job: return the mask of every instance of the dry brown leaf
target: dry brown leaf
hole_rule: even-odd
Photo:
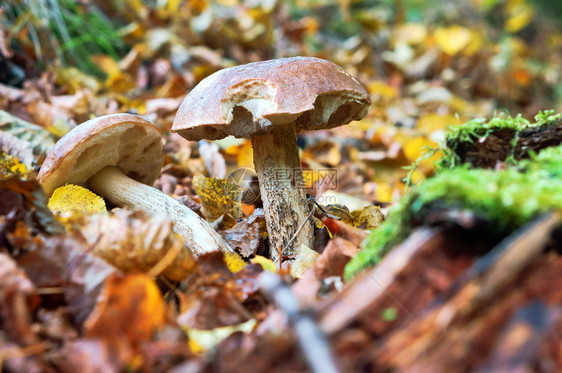
[[[257,293],[258,287],[256,279],[261,271],[260,267],[255,265],[249,265],[235,274],[229,270],[223,258],[222,253],[213,253],[199,257],[198,275],[190,277],[187,287],[187,294],[180,297],[180,314],[177,319],[178,323],[184,328],[201,329],[209,329],[240,324],[252,318],[251,314],[241,303]]]
[[[159,268],[162,275],[174,281],[180,281],[186,278],[194,269],[195,263],[191,253],[178,235],[173,232],[172,222],[164,216],[150,216],[140,212],[133,212],[121,209],[116,209],[110,214],[96,214],[79,216],[72,229],[83,236],[88,246],[93,247],[93,254],[97,255],[116,267],[126,272],[149,272],[154,275],[161,274],[153,272]]]
[[[29,344],[37,342],[38,340],[31,328],[31,310],[29,306],[28,300],[33,294],[34,286],[23,271],[18,266],[15,261],[6,254],[0,253],[0,301],[3,305],[0,314],[0,327],[8,337],[12,341],[23,344]]]
[[[355,255],[359,252],[359,248],[357,244],[340,237],[336,237],[331,240],[316,261],[315,272],[316,276],[321,279],[333,276],[342,276],[345,266],[351,259]]]
[[[228,242],[230,246],[238,252],[242,257],[247,258],[256,254],[261,238],[263,238],[262,232],[266,232],[264,214],[263,209],[255,209],[251,216],[241,221],[228,230],[220,232],[224,239]]]
[[[0,238],[0,245],[3,244],[3,233],[11,231],[15,229],[15,223],[22,221],[33,233],[40,232],[44,232],[54,235],[62,234],[65,230],[60,223],[56,220],[46,204],[47,200],[43,190],[36,180],[23,180],[17,175],[4,179],[0,179],[0,217],[3,215],[7,217],[1,219]]]
[[[340,218],[341,221],[354,227],[365,230],[373,229],[379,226],[384,219],[384,217],[379,207],[373,205],[369,205],[360,210],[349,212],[349,210],[346,206],[334,204],[326,207],[327,212],[331,215]]]

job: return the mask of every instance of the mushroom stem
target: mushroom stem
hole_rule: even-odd
[[[254,151],[254,162],[259,182],[261,196],[263,203],[269,238],[271,258],[275,260],[279,257],[279,250],[284,248],[283,255],[292,256],[296,255],[296,250],[302,243],[310,247],[312,242],[313,232],[312,224],[307,219],[310,210],[305,195],[305,185],[299,157],[299,151],[297,146],[296,131],[294,126],[280,130],[275,131],[270,134],[252,137],[252,143]],[[295,239],[291,243],[290,241],[301,226],[303,226]]]
[[[89,179],[88,184],[92,190],[108,199],[112,203],[118,206],[141,210],[149,213],[166,215],[173,221],[174,231],[184,238],[187,245],[196,257],[206,253],[217,251],[233,251],[224,239],[204,220],[194,212],[171,197],[154,188],[138,182],[127,176],[117,167],[110,166],[103,169]]]

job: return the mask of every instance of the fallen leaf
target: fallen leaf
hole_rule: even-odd
[[[357,228],[365,230],[369,230],[377,228],[383,221],[384,217],[379,207],[373,205],[369,205],[361,210],[354,211],[351,213],[352,221],[351,225]]]
[[[321,279],[336,276],[342,277],[345,266],[351,259],[354,256],[359,252],[359,246],[352,242],[340,237],[335,237],[334,239],[330,240],[328,244],[316,261],[314,271],[317,277]]]
[[[73,319],[79,326],[91,312],[96,302],[97,297],[106,278],[117,270],[105,261],[91,254],[91,247],[85,247],[83,240],[67,235],[62,235],[51,237],[37,236],[33,237],[25,225],[19,224],[18,229],[9,235],[10,246],[17,248],[20,253],[17,259],[18,265],[25,271],[37,289],[60,289],[66,303],[73,311]]]
[[[322,140],[315,144],[316,145],[306,147],[306,149],[303,155],[303,159],[311,158],[317,162],[328,165],[334,167],[340,164],[342,159],[341,154],[341,144],[328,140]]]
[[[454,55],[462,50],[470,43],[472,36],[470,30],[464,27],[457,25],[446,27],[438,27],[434,33],[434,37],[437,44],[440,49],[444,52],[450,55]]]
[[[224,215],[229,215],[234,221],[243,217],[241,203],[243,191],[234,183],[230,181],[216,178],[207,178],[201,175],[196,175],[192,181],[193,187],[201,200],[203,212],[208,221],[214,221]]]
[[[256,209],[250,217],[244,219],[229,229],[224,231],[220,231],[220,233],[230,246],[245,259],[256,254],[263,237],[262,232],[266,232],[265,221],[263,209]]]
[[[291,275],[295,278],[301,278],[308,270],[314,266],[315,262],[319,255],[317,252],[311,249],[307,246],[305,244],[301,244],[297,250],[297,254],[293,262],[291,263],[290,270]]]
[[[43,159],[39,156],[35,156],[32,148],[29,142],[20,139],[6,132],[0,131],[0,145],[1,153],[14,157],[20,163],[30,170],[34,168],[37,170],[39,166],[38,165]]]
[[[56,141],[56,137],[48,131],[41,127],[26,121],[10,114],[0,109],[0,130],[1,130],[19,139],[27,142],[33,151],[34,155],[44,158]]]
[[[257,284],[253,287],[249,287],[248,284],[244,285],[242,279],[230,271],[226,264],[222,253],[213,253],[200,256],[197,276],[191,276],[186,284],[187,292],[180,296],[180,314],[177,318],[177,322],[184,328],[212,330],[218,327],[237,325],[251,319],[252,315],[241,303],[250,296],[246,291],[253,293],[257,292]],[[249,281],[256,282],[255,278]],[[239,273],[246,270],[242,269]]]
[[[243,269],[247,264],[237,253],[227,252],[225,253],[224,253],[226,265],[232,273],[236,273]]]
[[[20,269],[14,260],[4,253],[0,253],[0,300],[2,307],[0,322],[0,327],[9,339],[17,343],[26,345],[38,342],[38,338],[32,330],[31,325],[31,315],[32,309],[30,308],[31,302],[27,301],[34,296],[34,286],[23,271]]]
[[[424,42],[427,36],[427,29],[425,25],[417,23],[408,23],[406,24],[398,25],[393,31],[392,39],[401,41],[406,43],[409,45],[414,45],[419,44]]]
[[[254,264],[259,264],[265,270],[273,273],[277,272],[277,269],[274,263],[269,259],[259,255],[256,255],[255,257],[250,260]]]
[[[535,12],[533,6],[522,1],[508,1],[505,8],[505,11],[508,17],[508,18],[505,24],[505,30],[512,33],[516,33],[528,25],[533,19]]]
[[[182,281],[193,271],[195,264],[191,251],[187,248],[182,240],[173,230],[173,224],[166,216],[148,215],[139,211],[133,212],[122,209],[115,209],[109,214],[94,214],[77,216],[74,221],[69,221],[74,224],[70,229],[83,237],[87,245],[93,248],[92,253],[102,258],[114,266],[126,272],[146,272],[152,275],[162,275],[174,281]]]
[[[256,325],[256,319],[251,319],[243,323],[236,325],[216,328],[209,330],[204,330],[188,328],[184,328],[189,337],[189,343],[191,348],[195,353],[199,353],[210,350],[223,340],[233,333],[237,332],[250,333]]]
[[[106,373],[117,373],[123,370],[123,365],[119,360],[111,346],[100,338],[89,338],[87,339],[82,339],[66,341],[60,351],[59,356],[53,357],[53,363],[58,371],[66,373],[74,372],[91,373],[103,372]]]
[[[166,305],[159,289],[152,278],[143,274],[130,274],[126,276],[110,275],[107,279],[96,306],[84,324],[84,334],[90,338],[99,338],[117,342],[125,348],[129,347],[136,348],[143,342],[149,341],[153,338],[154,332],[166,323]]]
[[[0,179],[10,178],[8,177],[16,176],[22,179],[30,179],[34,177],[34,173],[24,164],[21,163],[18,158],[12,156],[0,151]]]
[[[7,232],[13,231],[16,227],[16,223],[21,222],[32,231],[33,234],[40,232],[44,232],[51,235],[58,235],[64,233],[64,228],[55,218],[47,206],[47,200],[43,190],[36,180],[23,180],[17,175],[15,175],[4,179],[0,179],[0,217],[2,217],[0,228],[0,245],[5,240],[1,237]]]

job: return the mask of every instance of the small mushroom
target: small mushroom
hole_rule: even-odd
[[[173,222],[175,231],[183,237],[195,256],[214,251],[232,251],[219,234],[212,229],[208,223],[188,208],[171,197],[150,186],[157,179],[164,161],[162,139],[162,131],[154,124],[139,116],[130,114],[113,114],[92,119],[73,129],[61,138],[49,152],[38,174],[38,179],[47,195],[51,196],[55,189],[66,184],[74,184],[88,187],[117,206],[141,210],[149,213],[167,215]]]
[[[322,59],[303,57],[293,57],[254,63],[220,70],[205,79],[192,90],[182,103],[175,118],[172,129],[188,140],[221,139],[230,135],[251,138],[254,151],[254,162],[260,186],[269,236],[271,257],[276,259],[280,249],[284,249],[283,255],[292,256],[302,243],[311,246],[313,229],[309,215],[310,210],[305,195],[303,177],[296,139],[297,131],[323,129],[337,127],[362,118],[366,115],[370,101],[368,94],[360,83],[336,64]]]

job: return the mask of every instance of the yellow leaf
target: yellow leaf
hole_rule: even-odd
[[[420,117],[416,126],[428,135],[438,130],[445,130],[450,125],[458,123],[458,121],[453,114],[449,114],[441,115],[433,113],[428,113]]]
[[[379,80],[375,80],[368,84],[367,87],[368,92],[373,96],[376,97],[377,95],[382,97],[391,99],[397,97],[399,92],[395,87],[390,86],[383,81]]]
[[[247,168],[254,171],[253,154],[253,149],[250,141],[246,140],[241,147],[238,145],[238,152],[237,159],[238,167],[243,168]]]
[[[411,23],[400,25],[394,29],[393,34],[393,39],[402,41],[409,45],[419,44],[424,42],[427,34],[426,26],[421,24]]]
[[[353,226],[365,230],[370,230],[378,227],[383,221],[384,217],[378,206],[370,205],[361,210],[354,211],[351,213]]]
[[[189,343],[193,352],[198,353],[206,351],[213,348],[215,346],[230,335],[236,332],[250,333],[254,328],[256,324],[256,319],[252,319],[240,324],[231,326],[221,327],[209,330],[196,329],[190,328],[184,328],[189,338]]]
[[[471,37],[470,41],[463,51],[463,54],[468,56],[472,55],[477,52],[481,49],[484,43],[484,41],[482,35],[478,32],[474,30],[471,30]]]
[[[0,178],[2,179],[7,178],[11,176],[17,175],[23,179],[30,179],[33,173],[24,164],[20,162],[18,158],[12,156],[5,153],[2,150],[0,153]]]
[[[528,25],[532,20],[534,16],[534,10],[531,5],[522,0],[512,0],[507,3],[505,10],[508,17],[505,26],[505,30],[512,33],[516,33]]]
[[[192,184],[198,196],[200,197],[204,215],[208,220],[213,221],[226,214],[235,220],[243,217],[242,207],[241,204],[243,193],[239,186],[230,180],[225,180],[217,178],[207,178],[202,175],[196,175],[193,179]]]
[[[319,255],[320,254],[311,249],[305,244],[301,244],[297,251],[297,255],[295,259],[291,264],[290,271],[291,275],[295,278],[301,278],[307,270],[313,267]]]
[[[247,264],[237,253],[227,252],[225,254],[224,252],[224,257],[226,264],[230,271],[234,273],[238,272],[244,268]]]
[[[455,55],[466,47],[470,42],[472,38],[472,33],[466,28],[456,25],[448,27],[441,27],[436,30],[434,34],[435,40],[439,48],[444,52],[450,55]]]
[[[85,88],[90,89],[94,94],[100,90],[101,86],[96,79],[82,72],[75,67],[65,67],[57,66],[54,70],[56,83],[60,86],[67,87],[69,94],[75,94],[80,90]]]
[[[106,212],[106,207],[103,199],[87,189],[76,185],[69,184],[56,189],[50,199],[48,205],[49,209],[55,213],[62,214],[66,213],[81,212],[85,213]]]
[[[166,304],[158,287],[152,278],[143,274],[131,274],[123,277],[116,274],[108,277],[95,307],[84,324],[84,333],[87,337],[108,338],[126,338],[134,346],[151,340],[155,331],[166,323]]]
[[[390,203],[392,200],[393,193],[393,189],[390,185],[389,183],[377,183],[377,187],[375,192],[376,200],[380,202],[386,203]]]
[[[402,137],[401,141],[403,148],[404,153],[411,162],[415,162],[421,155],[425,153],[428,147],[434,148],[439,146],[437,143],[427,138],[418,136],[419,137]]]
[[[95,55],[91,57],[92,61],[96,64],[98,68],[108,75],[112,73],[119,72],[120,70],[118,63],[109,56],[107,55],[99,54],[101,55]]]
[[[108,76],[104,84],[110,92],[125,93],[130,90],[135,88],[136,84],[133,78],[128,73],[120,71],[116,71],[108,74]]]
[[[277,272],[277,270],[275,264],[269,259],[259,255],[256,255],[255,257],[251,259],[251,262],[255,264],[260,264],[264,270],[266,270],[270,272]]]

